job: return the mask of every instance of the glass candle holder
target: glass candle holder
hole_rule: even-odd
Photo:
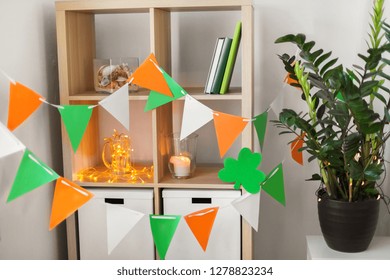
[[[93,60],[94,68],[94,77],[95,91],[99,92],[108,93],[113,93],[125,84],[127,80],[139,66],[139,61],[137,57],[124,57],[120,58],[98,59]],[[130,83],[128,87],[129,87],[129,92],[138,91],[138,86]]]
[[[193,134],[181,140],[180,139],[180,133],[174,133],[169,135],[167,140],[168,146],[168,155],[169,159],[168,162],[168,166],[173,178],[180,179],[184,179],[192,177],[194,173],[196,166],[196,150],[198,134]]]

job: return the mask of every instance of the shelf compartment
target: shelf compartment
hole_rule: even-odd
[[[106,166],[100,166],[88,168],[80,170],[74,174],[74,180],[82,185],[88,185],[92,186],[101,185],[109,186],[122,185],[136,185],[153,184],[153,165],[149,164],[145,164],[143,165],[135,165],[134,170],[130,173],[122,175],[116,175],[111,173]]]
[[[187,92],[189,94],[198,100],[218,100],[222,101],[229,100],[241,100],[242,98],[241,87],[234,87],[230,89],[229,93],[221,95],[217,94],[206,94],[203,92],[204,88],[202,87],[190,87],[188,88],[184,88]],[[69,96],[69,102],[76,101],[93,101],[98,102],[104,99],[111,94],[98,93],[92,90],[91,91],[87,91],[74,95]],[[142,100],[147,100],[149,96],[150,90],[142,88],[135,92],[129,93],[129,100],[141,101]]]
[[[159,8],[174,11],[211,11],[209,10],[221,11],[240,10],[242,5],[252,5],[251,0],[243,0],[239,1],[235,0],[211,1],[207,0],[189,1],[180,1],[162,0],[158,1],[152,0],[146,0],[137,2],[133,1],[114,0],[108,1],[98,1],[87,0],[83,1],[61,1],[56,3],[56,11],[80,11],[94,13],[119,13],[140,12],[144,12],[151,8]]]
[[[186,179],[173,179],[170,173],[166,174],[159,183],[162,188],[176,188],[179,186],[182,188],[216,188],[214,187],[221,188],[225,188],[229,189],[233,187],[233,184],[226,183],[222,181],[218,178],[218,173],[222,166],[217,166],[215,165],[209,166],[203,165],[205,166],[197,166],[193,177]]]

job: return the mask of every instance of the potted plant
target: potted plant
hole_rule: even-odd
[[[333,58],[331,53],[315,48],[315,41],[307,41],[304,34],[288,35],[278,38],[275,43],[293,43],[300,49],[299,58],[285,54],[279,56],[287,71],[292,85],[302,91],[302,99],[307,105],[308,111],[298,113],[291,109],[283,109],[275,125],[283,130],[280,134],[291,133],[302,140],[304,144],[301,150],[310,154],[308,161],[317,160],[320,172],[312,175],[311,180],[321,180],[320,188],[317,193],[318,199],[318,211],[321,228],[325,240],[329,247],[339,251],[350,252],[357,252],[366,250],[375,232],[378,216],[380,198],[388,205],[388,199],[383,193],[380,187],[385,174],[384,149],[390,134],[387,129],[390,119],[390,90],[386,84],[390,77],[385,71],[390,61],[383,56],[390,51],[390,27],[382,20],[384,0],[375,0],[371,20],[367,54],[358,54],[362,62],[361,66],[355,65],[351,69],[337,63],[338,58]]]

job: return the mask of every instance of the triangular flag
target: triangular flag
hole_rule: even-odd
[[[8,197],[7,202],[9,202],[41,186],[58,178],[60,176],[35,156],[32,152],[26,149],[23,156],[10,192]]]
[[[25,149],[25,147],[10,131],[7,127],[0,122],[0,159],[9,155]]]
[[[281,162],[280,164],[273,169],[267,176],[265,180],[262,182],[261,187],[263,190],[280,203],[285,206],[286,205],[285,198],[284,184],[283,171],[283,166]]]
[[[150,215],[150,221],[151,229],[155,245],[156,245],[157,251],[159,255],[161,260],[164,260],[167,251],[178,226],[181,216],[175,215]]]
[[[100,101],[99,104],[114,117],[129,131],[129,110],[128,89],[128,85],[127,83],[109,96]]]
[[[299,82],[295,79],[291,78],[290,73],[287,73],[286,78],[285,76],[284,82],[285,82],[290,85],[293,86],[295,85],[293,84],[299,84]]]
[[[17,82],[15,84],[10,81],[10,95],[8,116],[8,120],[7,127],[12,131],[27,119],[34,111],[38,109],[42,102],[42,96],[35,92],[29,88]]]
[[[87,190],[79,186],[65,178],[61,177],[58,178],[56,183],[52,205],[52,209],[51,213],[49,230],[51,230],[72,214],[93,197],[93,194]]]
[[[280,92],[272,102],[271,101],[270,107],[276,115],[279,115],[280,112],[282,112],[284,105],[284,96],[283,92]]]
[[[187,94],[181,86],[171,77],[162,69],[164,77],[173,95],[171,98],[171,96],[163,95],[157,92],[152,90],[150,93],[144,110],[145,112],[156,108],[172,101],[182,97]]]
[[[74,152],[76,152],[91,117],[93,108],[88,105],[67,105],[61,106],[58,109],[60,113],[68,134]]]
[[[259,214],[260,206],[260,192],[259,192],[255,194],[247,193],[238,198],[231,202],[232,205],[240,214],[251,226],[254,230],[258,231]]]
[[[151,53],[145,60],[136,70],[128,80],[128,82],[131,82],[141,87],[148,88],[146,89],[152,90],[171,97],[173,96],[166,81],[165,80],[162,71],[159,66],[153,53]]]
[[[304,140],[303,140],[305,136],[304,132],[301,136],[297,136],[291,144],[291,153],[292,157],[295,161],[301,165],[303,165],[303,153],[299,149],[303,147]]]
[[[211,207],[213,208],[208,208],[197,211],[192,213],[185,216],[184,217],[189,227],[203,249],[205,252],[207,247],[209,239],[210,234],[214,224],[215,218],[217,214],[219,207]]]
[[[263,149],[264,141],[267,124],[268,115],[268,111],[266,111],[261,114],[255,117],[255,119],[253,123],[255,127],[260,145],[262,151]]]
[[[181,140],[188,136],[195,131],[201,127],[205,125],[213,119],[213,111],[208,107],[204,105],[189,95],[186,95],[185,98],[181,128],[180,139]]]
[[[123,239],[145,215],[145,214],[121,206],[108,203],[105,203],[106,207],[107,227],[107,240],[108,254],[110,254]]]
[[[221,158],[222,158],[249,122],[245,120],[245,119],[239,116],[218,112],[214,112],[213,117],[214,117],[214,121],[220,153]]]
[[[336,97],[337,99],[344,102],[345,101],[343,96],[341,92],[339,91],[338,90]]]

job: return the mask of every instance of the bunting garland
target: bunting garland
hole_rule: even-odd
[[[136,225],[146,214],[126,208],[118,205],[114,205],[109,203],[104,203],[106,208],[107,216],[106,214],[107,222],[107,242],[108,254],[110,255],[112,252],[120,243],[125,237]]]
[[[142,64],[141,66],[137,68],[133,74],[129,79],[128,82],[132,82],[140,86],[160,93],[171,97],[173,96],[171,91],[164,78],[163,73],[159,66],[158,67],[157,61],[154,54],[150,54]]]
[[[59,175],[35,156],[32,152],[26,149],[22,159],[8,197],[7,202],[9,202],[37,188],[58,178]]]
[[[151,229],[155,244],[159,255],[161,260],[164,260],[168,249],[172,239],[175,233],[180,220],[182,216],[176,215],[150,215],[150,221]]]
[[[101,106],[114,117],[129,131],[129,113],[128,90],[128,85],[127,83],[112,94],[99,102],[100,107]]]
[[[304,133],[301,135],[296,137],[290,145],[292,158],[298,163],[301,165],[303,165],[303,154],[301,148],[303,147],[305,134]]]
[[[219,207],[213,207],[211,208],[206,208],[184,216],[185,220],[204,251],[206,251],[210,234],[218,211]]]
[[[231,146],[236,139],[241,133],[248,123],[248,120],[239,116],[218,112],[214,112],[213,117],[214,117],[214,121],[220,153],[221,159]]]
[[[183,88],[171,77],[162,69],[161,70],[166,81],[173,95],[173,96],[164,95],[156,91],[152,90],[151,91],[148,98],[147,103],[144,110],[146,112],[173,101],[186,95],[187,94]]]
[[[76,152],[86,129],[92,114],[92,107],[87,105],[65,105],[58,108],[59,111],[67,131],[74,152]]]
[[[0,122],[0,159],[9,155],[25,149],[25,147],[4,125]]]
[[[93,194],[69,180],[60,176],[41,161],[30,151],[10,132],[21,124],[44,103],[57,108],[62,118],[74,152],[76,152],[89,122],[94,108],[99,105],[115,117],[129,131],[129,108],[127,84],[95,105],[55,105],[48,102],[36,92],[6,76],[10,79],[10,99],[7,128],[0,123],[0,158],[16,152],[25,150],[7,201],[7,203],[42,185],[56,180],[55,190],[53,198],[49,229],[50,231],[92,198]],[[222,158],[248,124],[252,121],[256,130],[261,149],[263,148],[269,109],[273,109],[275,113],[283,103],[283,97],[279,94],[272,103],[268,110],[251,119],[215,111],[202,104],[187,92],[157,64],[156,59],[152,53],[127,81],[151,90],[144,110],[148,111],[185,96],[180,138],[183,139],[212,120],[214,121],[220,154]],[[281,204],[285,205],[283,170],[281,163],[266,176],[257,167],[261,162],[261,154],[253,153],[247,148],[242,148],[237,160],[229,158],[225,159],[225,167],[218,175],[220,179],[235,183],[234,188],[244,187],[248,192],[231,203],[247,222],[257,231],[260,205],[260,191],[264,190]],[[133,227],[145,216],[141,213],[115,205],[106,204],[107,220],[108,253],[110,254]],[[173,215],[149,215],[150,225],[155,244],[160,258],[164,259],[181,217]],[[209,238],[219,207],[212,207],[188,214],[184,218],[202,249],[206,251]],[[303,144],[303,134],[291,144],[293,158],[298,162],[302,161],[298,156],[303,154],[299,151]],[[123,220],[117,220],[120,215],[129,217],[124,227]],[[115,232],[108,230],[115,228]]]
[[[34,112],[35,112],[42,103],[42,97],[38,94],[32,90],[25,86],[17,82],[14,83],[10,82],[10,97],[8,115],[8,122],[7,127],[12,131],[18,127],[22,123]]]
[[[87,190],[77,185],[71,181],[65,178],[61,177],[57,179],[55,187],[54,195],[52,205],[52,209],[51,213],[49,229],[51,230],[64,220],[74,213],[78,209],[92,198],[93,194]]]
[[[192,133],[212,120],[213,120],[213,111],[208,107],[204,105],[191,96],[186,94],[185,98],[183,115],[182,119],[182,123],[180,136],[180,140],[181,140],[188,136]]]

